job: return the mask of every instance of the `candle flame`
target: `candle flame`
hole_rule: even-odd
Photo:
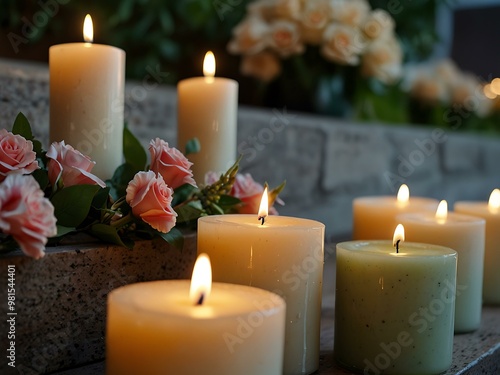
[[[190,300],[196,305],[200,305],[204,303],[208,298],[210,294],[211,290],[212,282],[212,271],[211,266],[210,259],[208,255],[202,252],[198,257],[195,263],[191,280],[190,291]]]
[[[490,212],[494,213],[498,213],[500,208],[500,189],[494,189],[491,194],[489,199],[488,206]]]
[[[208,51],[205,56],[203,66],[203,72],[205,77],[209,78],[213,78],[215,75],[216,68],[216,64],[214,55],[212,51]]]
[[[90,14],[87,14],[84,20],[83,33],[84,41],[90,43],[94,42],[93,41],[93,23]]]
[[[436,214],[435,216],[438,222],[438,223],[443,224],[446,222],[448,214],[448,205],[446,200],[442,200],[439,204],[437,210],[436,209]]]
[[[402,224],[398,224],[394,232],[393,241],[393,245],[396,249],[396,253],[397,252],[399,251],[399,247],[402,242],[404,242],[405,238],[405,234],[404,227]]]
[[[397,195],[397,199],[398,205],[403,207],[407,205],[409,201],[409,197],[410,195],[408,186],[406,184],[402,184],[399,189]]]
[[[258,213],[258,219],[261,220],[263,225],[265,219],[268,215],[268,190],[266,186],[265,188],[262,197]]]

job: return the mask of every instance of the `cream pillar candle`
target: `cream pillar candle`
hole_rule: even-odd
[[[194,177],[198,184],[203,184],[206,172],[213,171],[218,173],[225,172],[234,162],[236,158],[236,152],[238,89],[238,83],[231,79],[215,77],[215,60],[212,53],[208,52],[205,57],[204,68],[204,77],[196,77],[183,80],[178,83],[178,128],[177,147],[185,153],[186,142],[196,137],[200,143],[201,149],[199,153],[189,154],[188,158],[193,164],[192,168]]]
[[[337,362],[344,367],[367,374],[437,374],[448,369],[452,361],[453,337],[454,295],[456,280],[456,252],[448,248],[432,245],[404,242],[397,253],[390,241],[351,241],[337,244],[335,321],[334,340],[334,356]]]
[[[430,198],[416,197],[410,197],[408,187],[403,184],[400,188],[397,197],[385,196],[362,197],[354,199],[353,204],[353,240],[360,240],[386,239],[391,237],[397,224],[395,219],[398,214],[409,212],[417,212],[424,211],[435,212],[439,201]]]
[[[458,252],[457,289],[455,320],[455,332],[460,333],[473,331],[479,328],[481,319],[483,268],[485,239],[485,220],[472,216],[447,212],[446,200],[442,203],[435,214],[425,213],[403,214],[396,218],[406,227],[406,234],[409,241],[429,243],[450,247]]]
[[[471,215],[483,218],[486,222],[484,266],[483,271],[483,304],[491,304],[500,305],[500,189],[494,189],[490,196],[489,202],[470,202],[464,201],[455,203],[454,210],[458,213]]]
[[[111,178],[115,169],[122,164],[123,150],[124,102],[125,63],[125,51],[111,46],[91,43],[93,37],[88,27],[89,15],[84,30],[85,43],[71,43],[52,46],[49,51],[50,89],[50,142],[64,141],[89,157],[97,163],[91,172],[102,179]]]
[[[281,375],[284,343],[285,303],[280,297],[273,293],[252,287],[219,283],[213,283],[210,293],[197,294],[195,287],[190,297],[190,282],[186,280],[170,280],[133,284],[113,290],[108,297],[106,344],[106,375],[123,375],[130,374],[153,375],[175,374],[182,375],[202,374],[207,375],[235,374],[244,375],[267,374]]]
[[[254,286],[275,292],[283,297],[287,303],[284,364],[283,374],[310,374],[319,368],[320,325],[324,240],[324,224],[316,221],[282,216],[269,216],[262,225],[256,215],[221,215],[201,217],[198,221],[198,252],[206,252],[212,260],[214,280]]]

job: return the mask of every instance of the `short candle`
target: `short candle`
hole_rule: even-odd
[[[397,224],[396,216],[402,213],[427,211],[434,212],[438,204],[438,200],[422,197],[410,197],[409,189],[406,184],[402,184],[398,192],[397,197],[389,196],[378,196],[360,197],[353,200],[353,240],[363,240],[386,239],[391,237]]]
[[[350,241],[337,244],[337,253],[334,355],[336,361],[344,367],[366,373],[401,374],[437,374],[449,368],[452,362],[454,305],[455,297],[457,253],[453,250],[442,246],[415,243],[399,242],[399,253],[390,241],[375,240],[371,241]]]
[[[214,280],[254,286],[275,292],[286,300],[286,323],[284,365],[283,374],[310,374],[319,368],[320,325],[322,282],[324,255],[324,224],[311,220],[280,216],[267,216],[262,224],[262,214],[257,215],[225,215],[201,217],[198,221],[198,252],[206,252],[212,260]]]
[[[491,194],[488,203],[484,202],[461,201],[455,203],[454,208],[455,212],[480,217],[486,220],[485,245],[483,287],[483,304],[489,304],[500,305],[500,211],[500,189],[494,189]]]
[[[219,283],[214,283],[209,291],[195,285],[195,272],[193,272],[193,283],[186,280],[172,280],[141,283],[124,286],[112,291],[108,297],[106,344],[106,375],[142,374],[152,375],[177,374],[181,375],[204,374],[208,375],[237,374],[251,375],[260,374],[281,375],[284,344],[285,302],[276,294],[252,287]]]
[[[455,333],[471,332],[480,327],[481,318],[483,269],[485,238],[485,220],[477,217],[452,212],[448,213],[446,201],[442,201],[435,213],[421,213],[405,214],[398,216],[398,220],[405,226],[407,239],[411,241],[430,243],[449,247],[457,251],[458,255],[457,288],[455,319]]]

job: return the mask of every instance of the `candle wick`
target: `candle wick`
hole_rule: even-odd
[[[396,253],[399,253],[399,244],[401,240],[397,240],[396,245]]]
[[[261,225],[263,225],[265,220],[265,216],[260,216],[259,215],[258,220],[261,220]]]
[[[206,293],[201,293],[199,298],[197,302],[196,301],[196,305],[202,305],[204,300],[205,294]]]

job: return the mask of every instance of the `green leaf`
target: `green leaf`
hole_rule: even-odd
[[[176,228],[174,227],[167,233],[163,233],[159,232],[159,236],[162,238],[171,245],[178,249],[178,250],[182,251],[184,243],[184,237],[182,233]]]
[[[46,170],[38,169],[34,171],[33,171],[31,175],[33,176],[40,186],[41,190],[44,191],[47,187],[49,185],[49,181],[48,174]]]
[[[193,201],[177,208],[175,210],[178,215],[177,219],[177,223],[185,223],[194,220],[198,219],[204,212],[201,204],[199,201]]]
[[[76,185],[61,189],[55,193],[51,200],[52,204],[54,205],[56,217],[59,225],[70,227],[77,227],[84,221],[88,214],[95,195],[100,188],[98,185]]]
[[[219,201],[218,200],[218,205],[222,207],[228,207],[236,205],[241,203],[241,201],[240,199],[233,196],[227,195],[221,195]]]
[[[106,204],[108,200],[110,190],[110,186],[105,188],[101,189],[96,193],[94,197],[91,206],[97,209],[103,208],[106,208]]]
[[[133,248],[134,242],[130,240],[122,238],[119,235],[116,228],[110,225],[99,223],[91,226],[90,230],[90,234],[103,241],[125,247],[131,249]]]
[[[15,134],[23,136],[24,138],[28,140],[32,140],[34,138],[32,132],[30,124],[28,120],[25,115],[21,112],[19,112],[14,122],[12,130],[12,133]]]
[[[123,134],[123,145],[124,155],[126,163],[132,166],[135,170],[134,174],[139,171],[144,170],[147,162],[147,156],[146,152],[142,146],[139,141],[130,131],[126,126]]]
[[[201,146],[199,140],[196,138],[192,138],[186,143],[185,148],[185,156],[190,155],[188,154],[196,153],[200,152],[201,148]]]
[[[57,233],[55,237],[61,237],[74,231],[75,231],[75,228],[73,227],[66,227],[58,224],[57,227]]]
[[[116,169],[114,174],[111,180],[106,182],[110,188],[110,193],[114,200],[116,200],[126,194],[126,189],[129,183],[134,177],[137,172],[135,168],[131,164],[125,163]]]
[[[188,184],[183,184],[174,190],[173,196],[173,200],[171,205],[174,207],[179,204],[186,201],[192,194],[197,188],[192,185]]]

